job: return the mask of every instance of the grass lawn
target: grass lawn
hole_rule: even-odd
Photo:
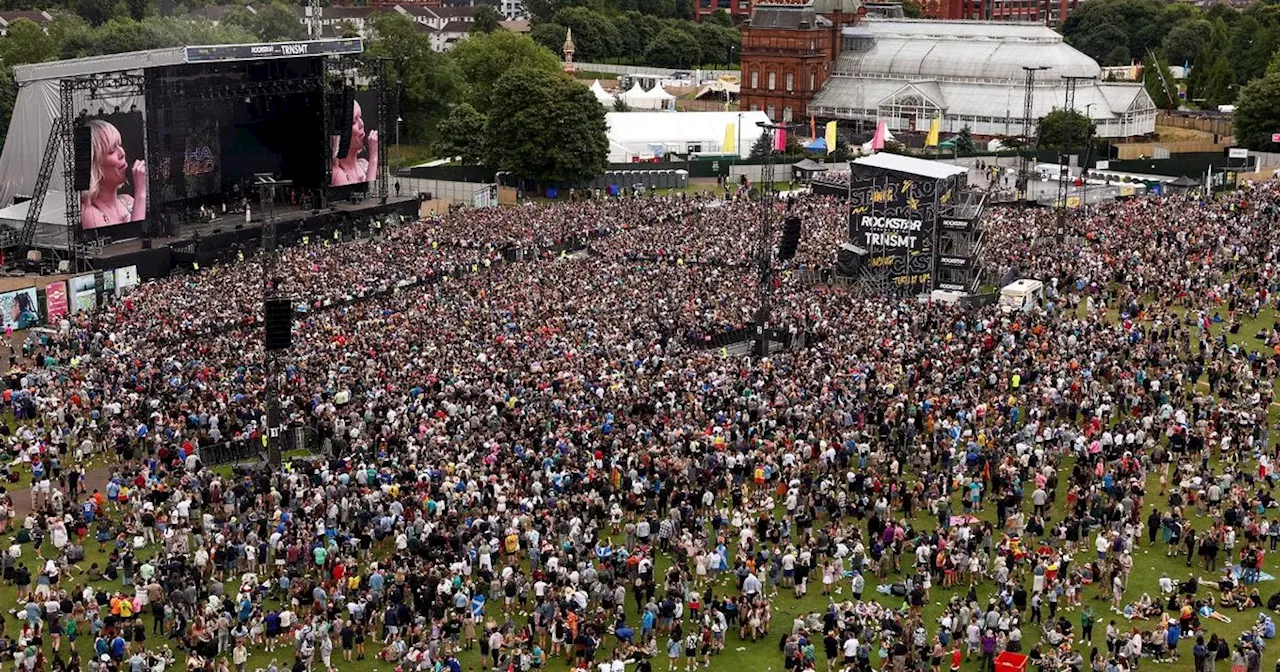
[[[712,668],[742,672],[772,672],[783,669],[777,646],[779,637],[790,629],[795,615],[824,611],[828,600],[821,595],[820,578],[811,584],[810,595],[796,600],[787,589],[772,598],[774,611],[772,632],[764,641],[752,644],[740,641],[733,629],[726,637],[726,650],[713,660]],[[1135,551],[1135,565],[1126,599],[1134,602],[1144,593],[1159,595],[1158,580],[1164,572],[1177,579],[1186,578],[1185,556],[1165,557],[1165,547],[1158,542],[1154,548],[1141,547]],[[1087,587],[1082,598],[1093,606],[1097,620],[1092,644],[1105,649],[1106,624],[1114,618],[1120,626],[1130,625],[1107,609],[1110,602],[1093,600],[1097,587]],[[1257,619],[1257,609],[1242,613],[1228,612],[1234,622],[1226,624],[1206,619],[1208,629],[1232,641]],[[935,585],[925,611],[926,623],[934,627],[943,606],[952,595],[964,593],[968,588],[948,590]],[[1232,341],[1254,350],[1260,347],[1252,335],[1260,328],[1269,327],[1274,317],[1270,311],[1246,323]],[[334,660],[338,669],[365,672],[392,668],[372,656],[381,648],[371,641],[367,647],[371,656],[368,660],[349,663],[340,662],[341,650],[335,650]],[[249,662],[249,669],[263,668],[275,657],[283,666],[292,662],[292,653],[286,649],[269,654],[255,650]],[[1193,642],[1183,642],[1181,662],[1160,664],[1143,661],[1143,669],[1153,666],[1181,672],[1192,670],[1190,649]],[[98,544],[90,538],[86,544],[86,559],[80,566],[86,570],[92,562],[104,563],[106,554],[98,550]],[[476,650],[460,655],[464,669],[486,669]],[[897,606],[898,600],[877,594],[873,577],[869,577],[864,597]],[[1148,484],[1148,505],[1165,506],[1158,494],[1158,477],[1152,477]],[[17,606],[16,591],[13,587],[0,585],[0,603]],[[1058,521],[1065,512],[1065,488],[1059,488],[1059,500],[1055,504],[1050,518]],[[1024,650],[1031,648],[1040,635],[1031,625],[1024,627]],[[487,619],[502,622],[501,600],[491,600]],[[92,638],[83,633],[77,643],[84,661],[91,652]],[[935,521],[927,513],[914,519],[917,529],[931,529]],[[1264,598],[1280,590],[1280,584],[1269,581],[1258,586]],[[18,619],[5,619],[5,632],[13,637],[21,630]],[[669,669],[665,654],[658,653],[653,669],[664,672]],[[1092,554],[1092,543],[1086,543],[1077,555],[1078,562],[1086,560]],[[990,582],[978,586],[979,599],[984,602],[991,592]],[[981,519],[994,522],[994,505],[976,515]],[[1276,575],[1278,564],[1269,553],[1265,570]],[[660,557],[655,576],[662,577],[669,559]],[[639,622],[632,602],[627,605],[630,624]],[[1202,518],[1193,521],[1197,530],[1207,529],[1210,521]],[[120,585],[97,582],[94,587],[116,591]],[[836,600],[846,599],[850,591],[846,580]],[[972,672],[978,669],[977,661],[966,661],[964,670]],[[564,660],[551,660],[548,669],[564,668]],[[728,576],[722,582],[721,595],[732,589]],[[1195,574],[1211,579],[1217,576],[1195,567]],[[23,561],[32,565],[34,554],[26,548]],[[141,558],[151,557],[156,550],[148,548],[138,553]],[[826,663],[818,642],[819,670]],[[1065,614],[1078,627],[1079,613]],[[79,575],[68,582],[75,587],[83,584]],[[1059,469],[1061,474],[1069,474],[1070,460]],[[150,633],[151,617],[147,611],[143,617]],[[524,623],[524,615],[511,614],[516,623]],[[596,659],[606,658],[611,642]],[[882,666],[873,651],[873,662],[878,670]],[[890,573],[888,581],[897,582],[900,576]],[[1136,624],[1147,629],[1153,625],[1150,621]],[[1273,656],[1264,656],[1264,665],[1268,665]],[[954,511],[960,511],[959,501],[954,501]],[[147,643],[154,647],[159,643],[154,638]],[[230,467],[218,469],[229,476]],[[1082,652],[1087,661],[1089,652],[1086,647]],[[186,658],[179,654],[179,665]],[[1272,422],[1276,420],[1273,407]]]

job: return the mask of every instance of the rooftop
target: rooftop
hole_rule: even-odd
[[[927,78],[1012,81],[1022,82],[1025,76],[1024,66],[1039,66],[1049,69],[1037,76],[1043,81],[1058,80],[1064,76],[1100,78],[1101,69],[1094,60],[1064,42],[1060,34],[1042,25],[971,21],[897,20],[866,19],[857,27],[842,29],[845,38],[873,38],[867,51],[845,51],[836,62],[835,73],[909,79]]]
[[[913,174],[934,179],[943,179],[968,172],[967,167],[947,164],[936,161],[882,152],[854,160],[855,165]]]

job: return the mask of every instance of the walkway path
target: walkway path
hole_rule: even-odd
[[[94,489],[105,490],[106,486],[110,479],[113,465],[108,464],[96,466],[86,471],[84,487],[86,492],[91,493]],[[31,490],[29,486],[18,490],[9,490],[13,502],[15,511],[15,518],[19,521],[33,511]]]

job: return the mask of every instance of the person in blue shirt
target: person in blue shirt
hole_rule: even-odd
[[[112,639],[110,645],[110,655],[113,660],[123,661],[126,647],[126,641],[119,635],[118,635]]]
[[[1166,641],[1168,646],[1169,656],[1174,659],[1178,659],[1179,655],[1177,647],[1181,637],[1181,628],[1179,622],[1175,620],[1171,620],[1167,630]]]

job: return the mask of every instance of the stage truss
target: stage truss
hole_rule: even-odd
[[[58,113],[54,120],[41,162],[32,196],[23,227],[16,239],[10,238],[3,241],[6,248],[17,247],[24,251],[33,248],[40,217],[59,156],[62,161],[64,187],[66,238],[65,250],[51,249],[61,260],[68,262],[69,270],[78,271],[88,252],[81,230],[81,203],[79,194],[74,188],[75,164],[74,127],[87,112],[87,108],[77,113],[75,108],[77,93],[89,91],[88,101],[134,96],[145,96],[146,89],[145,78],[140,74],[127,72],[93,74],[64,79],[60,83]]]

